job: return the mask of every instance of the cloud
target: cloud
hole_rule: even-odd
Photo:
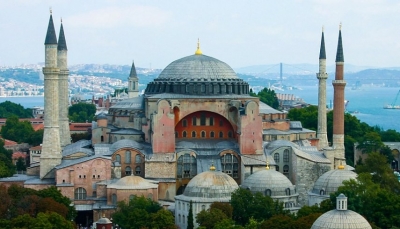
[[[170,13],[155,7],[150,6],[136,5],[132,5],[127,7],[110,7],[99,9],[97,9],[87,12],[71,16],[65,19],[71,26],[76,27],[104,28],[109,28],[129,26],[140,27],[156,26],[160,26],[168,22],[170,17]]]

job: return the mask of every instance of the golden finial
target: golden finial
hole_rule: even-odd
[[[266,166],[266,170],[269,170],[270,169],[269,165],[269,161],[267,159]]]
[[[209,169],[211,171],[215,171],[216,169],[216,168],[213,163],[212,161],[212,164]]]
[[[342,23],[340,22],[339,29],[340,31],[342,27]]]
[[[50,6],[49,11],[50,9],[50,14],[52,14],[52,8]]]
[[[199,38],[197,44],[197,49],[195,53],[195,55],[202,55],[202,51],[200,49],[200,45]]]
[[[342,166],[342,162],[338,167],[339,170],[344,170],[345,166],[343,164]]]

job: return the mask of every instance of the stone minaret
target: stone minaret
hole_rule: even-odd
[[[42,149],[40,160],[40,178],[53,178],[55,174],[49,173],[56,165],[60,164],[62,156],[61,153],[59,129],[59,121],[58,123],[59,116],[58,85],[60,69],[57,66],[57,40],[52,17],[51,12],[45,42],[45,67],[43,67],[44,81],[44,131]]]
[[[69,71],[67,65],[67,47],[63,27],[62,20],[60,30],[57,51],[58,49],[57,58],[57,65],[60,70],[59,77],[59,85],[58,83],[59,95],[58,99],[59,105],[59,116],[60,138],[60,143],[62,148],[67,145],[71,143],[71,139],[69,127],[68,110],[68,79]]]
[[[328,75],[326,72],[326,57],[324,37],[324,31],[322,31],[321,44],[320,48],[319,63],[319,73],[317,73],[317,77],[319,81],[318,102],[318,123],[317,138],[319,139],[318,148],[320,150],[328,147],[327,130],[327,126],[326,103],[326,82]]]
[[[128,80],[128,97],[131,98],[138,97],[139,93],[138,83],[138,79],[134,62],[132,62],[132,65],[130,73]]]
[[[344,165],[345,163],[344,133],[344,112],[345,88],[346,82],[344,79],[344,60],[342,43],[341,26],[340,24],[338,42],[336,58],[336,64],[335,79],[332,83],[334,88],[334,98],[333,131],[333,148],[335,152],[334,156],[335,158],[335,169],[340,165]]]

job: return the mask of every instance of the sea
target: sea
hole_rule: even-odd
[[[400,109],[383,109],[384,106],[390,104],[394,101],[400,88],[392,87],[364,86],[364,85],[356,90],[349,87],[345,89],[345,97],[348,102],[346,109],[347,111],[356,117],[361,121],[366,123],[371,126],[378,126],[385,130],[392,129],[400,132]],[[307,103],[315,105],[318,103],[318,86],[303,86],[299,89],[294,90],[276,91],[276,93],[291,94],[303,99]],[[31,108],[36,106],[43,107],[44,105],[44,97],[0,97],[0,102],[9,101],[20,104],[26,108]],[[327,105],[332,107],[333,101],[333,87],[327,87]],[[400,97],[396,104],[396,105],[400,105]]]

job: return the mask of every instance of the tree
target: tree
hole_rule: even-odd
[[[74,219],[77,214],[76,210],[75,209],[71,204],[72,203],[70,199],[62,194],[55,186],[51,186],[51,187],[37,191],[37,195],[43,198],[47,198],[47,197],[51,198],[57,202],[65,206],[68,210],[68,212],[66,216],[65,214],[66,219],[70,219],[68,220]],[[63,215],[64,216],[65,215],[61,214],[59,215]]]
[[[20,157],[17,159],[16,166],[17,171],[26,171],[26,167],[24,159],[21,157]]]
[[[194,221],[193,212],[192,205],[192,201],[190,201],[190,204],[188,217],[187,222],[188,222],[187,229],[193,229],[194,227]]]
[[[225,219],[229,219],[228,218],[220,209],[215,208],[211,209],[211,208],[207,210],[203,210],[197,214],[196,219],[197,223],[202,227],[206,228],[207,229],[213,229],[215,225],[219,223]]]
[[[265,88],[256,94],[252,92],[252,90],[250,91],[250,95],[254,97],[259,97],[261,102],[262,102],[270,106],[275,109],[278,109],[279,107],[279,102],[274,90],[267,88]]]
[[[6,123],[1,129],[1,135],[3,138],[15,141],[21,143],[21,142],[30,143],[32,142],[31,137],[34,137],[35,132],[30,122],[28,121],[19,121],[18,117],[14,115],[13,115],[8,118],[7,117]]]
[[[15,172],[15,166],[12,162],[12,151],[10,150],[6,150],[4,147],[4,141],[0,139],[0,177],[8,177],[12,176]]]
[[[71,106],[70,106],[68,111],[69,119],[73,122],[80,122],[82,123],[87,122],[91,122],[93,121],[96,110],[96,108],[94,104],[80,103],[78,103]]]
[[[232,207],[230,204],[231,203],[219,202],[213,202],[210,206],[211,209],[216,208],[216,209],[220,209],[229,219],[232,219],[233,208]]]
[[[323,213],[311,213],[311,214],[301,217],[291,223],[291,229],[298,229],[311,228],[313,224],[322,214]]]
[[[12,116],[16,116],[19,118],[32,118],[32,110],[30,109],[26,109],[22,106],[19,104],[14,103],[9,101],[5,101],[5,102],[0,103],[0,118],[8,118]]]
[[[382,143],[381,138],[377,132],[367,132],[363,138],[361,139],[360,144],[356,147],[363,152],[361,153],[366,153],[377,152],[384,146],[383,141]]]
[[[275,215],[270,218],[266,220],[261,223],[259,229],[267,229],[271,228],[278,229],[290,229],[292,228],[292,224],[294,220],[289,216],[285,215]]]

